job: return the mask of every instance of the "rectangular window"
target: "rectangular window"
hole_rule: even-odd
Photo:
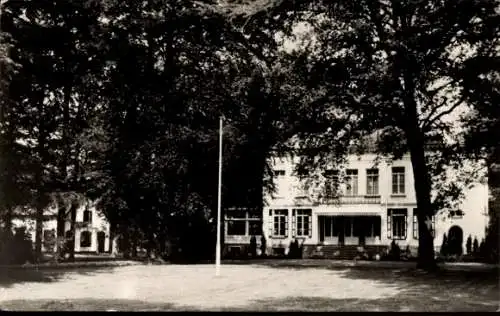
[[[392,193],[395,194],[405,194],[405,168],[403,167],[393,167],[392,170]]]
[[[378,186],[379,176],[378,169],[367,169],[367,195],[379,195],[379,191]]]
[[[419,239],[418,220],[417,214],[418,210],[419,209],[414,209],[413,216],[413,238],[415,239]],[[435,216],[432,216],[431,223],[431,235],[434,239],[435,237]]]
[[[288,224],[288,210],[284,209],[286,210],[274,210],[273,221],[274,226],[273,227],[273,236],[278,237],[285,237],[287,236]]]
[[[327,238],[338,237],[341,227],[338,226],[342,223],[336,219],[339,217],[331,216],[321,216],[320,219],[319,224],[322,230],[321,234],[322,237]]]
[[[228,223],[228,235],[238,236],[242,236],[246,235],[246,221],[229,220]]]
[[[418,240],[418,218],[416,214],[416,209],[414,209],[413,222],[413,239]]]
[[[349,196],[356,196],[358,193],[358,170],[356,169],[350,169],[346,170],[346,195]]]
[[[324,171],[323,175],[326,179],[325,184],[325,197],[328,199],[332,199],[336,197],[337,195],[338,186],[339,180],[339,174],[338,170],[334,170],[330,169]]]
[[[392,235],[392,239],[401,240],[405,240],[407,235],[407,209],[388,209],[388,232],[390,229],[390,235]]]
[[[236,210],[228,210],[226,215],[227,231],[227,235],[232,236],[246,236],[247,234],[251,236],[262,235],[262,213],[255,209],[238,209]]]
[[[85,223],[89,223],[89,225],[92,221],[92,212],[89,210],[85,210],[83,213],[83,222]]]
[[[232,210],[228,212],[227,229],[227,235],[234,236],[245,236],[246,234],[246,215],[245,211],[237,210]]]
[[[91,247],[92,243],[92,235],[90,231],[82,231],[80,235],[80,247]]]
[[[274,175],[277,176],[285,176],[285,170],[274,170]]]
[[[352,237],[353,235],[353,219],[351,218],[345,218],[344,221],[344,236],[347,237]]]
[[[296,236],[299,237],[310,237],[311,235],[311,228],[312,223],[311,219],[312,215],[312,210],[310,209],[297,209],[292,211],[295,213],[296,220],[295,218],[295,228]]]

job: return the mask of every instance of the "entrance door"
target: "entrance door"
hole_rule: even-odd
[[[100,233],[99,231],[97,236],[98,242],[98,252],[100,253],[104,253],[105,251],[105,233],[101,231]]]
[[[353,234],[354,236],[358,235],[358,243],[360,246],[364,246],[366,242],[366,238],[367,232],[370,236],[371,234],[371,226],[367,224],[369,223],[368,219],[363,217],[357,217],[359,218],[355,218],[354,226],[354,230],[355,234]]]

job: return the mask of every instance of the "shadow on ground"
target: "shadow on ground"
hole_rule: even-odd
[[[94,275],[100,273],[108,273],[114,268],[106,267],[97,267],[93,268],[81,268],[77,269],[71,268],[43,269],[38,270],[34,269],[6,268],[0,269],[0,288],[10,287],[16,284],[30,282],[45,283],[56,282],[69,276],[70,275]]]
[[[278,269],[326,269],[338,274],[342,278],[354,280],[364,280],[373,284],[378,284],[395,288],[398,294],[394,296],[375,300],[355,299],[335,299],[316,297],[290,297],[285,299],[257,301],[252,306],[252,310],[255,306],[260,310],[278,311],[287,310],[336,311],[413,311],[417,312],[476,311],[495,311],[500,307],[499,270],[495,267],[484,267],[480,269],[475,268],[458,270],[443,268],[439,272],[427,273],[413,268],[400,266],[392,268],[386,267],[344,267],[332,265],[326,265],[319,267],[311,263],[301,267],[296,265],[276,264],[266,265]],[[335,286],[335,284],[325,284],[325,286]]]
[[[398,296],[380,299],[335,299],[319,297],[291,297],[280,299],[274,299],[254,301],[250,307],[238,309],[238,311],[266,311],[273,312],[286,311],[345,312],[343,311],[356,312],[364,311],[371,312],[454,312],[474,312],[485,311],[493,312],[497,310],[498,304],[473,301],[458,301],[452,298],[445,300],[428,300],[427,298],[402,296]],[[235,309],[230,310],[235,312]]]
[[[74,299],[70,300],[15,300],[3,302],[1,304],[3,310],[22,311],[169,311],[173,310],[173,304],[167,303],[156,303],[146,302],[139,300],[115,299]]]

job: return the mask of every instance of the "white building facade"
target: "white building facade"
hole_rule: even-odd
[[[110,226],[105,218],[90,201],[78,207],[76,212],[75,231],[75,253],[105,253],[110,252]],[[54,252],[57,244],[49,242],[55,240],[57,228],[57,208],[53,206],[44,211],[43,237],[42,252]],[[35,241],[36,231],[36,223],[32,216],[28,217],[17,217],[13,219],[13,228],[26,227],[26,231],[30,235],[33,242]],[[71,228],[71,222],[68,217],[65,223],[65,236],[70,238]]]
[[[248,243],[252,235],[257,237],[257,242],[260,248],[260,235],[264,235],[266,242],[266,253],[272,255],[288,254],[291,241],[297,240],[303,247],[303,257],[346,257],[362,248],[368,252],[379,253],[387,249],[394,240],[402,250],[408,248],[415,255],[418,248],[417,206],[411,161],[408,154],[397,160],[377,161],[375,154],[349,155],[347,161],[341,168],[323,170],[315,185],[305,180],[309,176],[296,174],[295,169],[299,158],[272,158],[272,164],[275,174],[276,193],[266,196],[261,218],[251,215],[252,212],[242,212],[236,217],[230,212],[226,215],[225,240],[227,249]],[[465,241],[469,235],[478,239],[484,238],[487,222],[488,192],[487,185],[478,182],[473,188],[464,193],[466,197],[458,209],[449,216],[449,212],[438,212],[432,221],[435,249],[439,250],[444,234],[460,234],[465,252]],[[261,219],[262,229],[251,227],[259,224]],[[239,229],[231,229],[238,221]]]

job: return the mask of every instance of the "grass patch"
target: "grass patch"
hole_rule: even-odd
[[[154,303],[139,300],[111,299],[75,299],[73,300],[17,300],[2,302],[2,309],[12,311],[112,311],[173,311],[173,304],[167,303],[162,303],[152,304]]]

